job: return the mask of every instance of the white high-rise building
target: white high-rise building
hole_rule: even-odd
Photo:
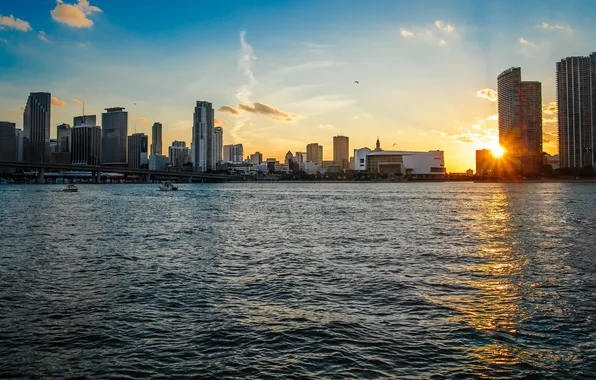
[[[193,162],[196,170],[200,172],[215,170],[216,166],[216,158],[214,146],[214,111],[211,103],[204,101],[197,101],[194,111],[193,118],[192,141]]]
[[[232,144],[230,145],[224,145],[223,150],[224,154],[223,161],[231,163],[240,163],[244,161],[243,154],[243,148],[242,144]]]
[[[215,127],[214,130],[214,139],[215,159],[216,163],[221,162],[223,159],[223,128],[221,127]]]

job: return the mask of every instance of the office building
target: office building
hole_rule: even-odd
[[[24,112],[24,120],[23,124],[25,140],[24,141],[24,160],[30,162],[50,162],[50,127],[51,105],[51,93],[39,93],[31,93],[28,98]]]
[[[152,138],[151,151],[151,155],[156,155],[154,154],[162,155],[162,124],[158,122],[155,122],[152,127]]]
[[[15,132],[16,141],[17,157],[17,162],[23,162],[24,158],[24,142],[25,140],[24,135],[24,131],[20,129],[16,129]]]
[[[72,149],[71,160],[73,165],[89,165],[93,166],[100,165],[101,159],[100,161],[102,149],[101,150],[102,137],[101,128],[98,126],[92,126],[84,124],[76,125],[72,128]]]
[[[506,152],[505,158],[514,174],[533,175],[540,174],[542,169],[542,105],[541,82],[521,81],[521,68],[513,67],[498,75],[498,108],[499,142]]]
[[[149,169],[152,170],[165,171],[167,168],[167,157],[162,155],[156,154],[154,155],[150,155],[149,160]]]
[[[197,101],[194,111],[193,117],[192,140],[192,145],[191,145],[195,170],[201,172],[215,170],[215,161],[216,161],[214,145],[214,111],[211,103],[204,101]]]
[[[306,159],[306,152],[296,152],[295,155],[296,161],[299,168],[302,169],[302,167],[307,160]]]
[[[72,151],[72,129],[70,125],[65,123],[57,126],[57,153],[67,153]]]
[[[345,136],[333,136],[333,160],[335,164],[340,165],[341,168],[345,169],[349,169],[349,137]]]
[[[102,113],[102,140],[101,144],[102,152],[101,157],[102,165],[110,165],[126,167],[127,166],[128,118],[128,113],[121,107],[114,107],[104,109],[108,112]]]
[[[258,152],[253,153],[255,154],[251,154],[249,158],[250,162],[254,164],[255,165],[259,165],[263,162],[262,153]]]
[[[190,151],[188,147],[186,147],[186,143],[183,141],[173,141],[171,146],[168,149],[168,154],[169,160],[173,167],[181,168],[190,161]]]
[[[148,136],[143,133],[136,133],[128,137],[128,167],[133,169],[146,168],[148,165]]]
[[[73,126],[83,125],[92,126],[96,126],[97,124],[96,119],[96,115],[84,115],[80,116],[77,116],[73,118]]]
[[[218,163],[222,161],[223,159],[223,128],[221,127],[215,127],[214,130],[214,140],[215,158],[215,162]]]
[[[16,124],[11,122],[6,122],[2,121],[0,124],[0,161],[17,161],[17,145],[16,128]]]
[[[306,160],[312,162],[316,163],[319,167],[322,167],[323,155],[323,147],[317,143],[312,143],[307,145],[306,150]]]
[[[243,144],[232,144],[223,146],[223,161],[231,163],[239,163],[244,161],[243,156]]]
[[[596,167],[596,52],[588,56],[580,57],[568,57],[556,63],[556,78],[558,113],[559,150],[560,168],[580,168],[588,166]]]
[[[480,150],[476,150],[475,155],[476,153],[476,176],[486,176],[495,175],[497,159],[493,155],[491,150],[485,149]]]

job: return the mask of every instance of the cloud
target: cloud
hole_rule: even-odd
[[[279,69],[274,72],[284,75],[293,74],[300,71],[332,67],[341,65],[334,61],[311,61],[313,62],[308,62],[300,64]]]
[[[51,43],[51,41],[47,38],[47,34],[43,31],[39,31],[38,36],[38,38],[42,41],[43,41],[47,43]]]
[[[95,12],[102,12],[100,8],[90,5],[89,0],[78,0],[78,3],[74,4],[70,4],[66,3],[62,0],[56,0],[57,3],[56,8],[50,11],[51,15],[54,20],[76,28],[90,28],[94,23],[88,16]]]
[[[498,127],[495,125],[488,125],[480,123],[477,123],[468,128],[459,128],[459,133],[449,133],[438,130],[432,130],[430,131],[443,137],[447,137],[451,140],[462,143],[473,143],[489,145],[498,141]]]
[[[326,45],[310,42],[302,42],[302,45],[309,49],[314,50],[319,50],[328,47],[328,45]]]
[[[331,124],[320,124],[319,126],[318,124],[318,128],[328,130],[333,130],[336,128]]]
[[[559,120],[555,117],[551,118],[547,118],[543,117],[543,121],[542,119],[543,124],[553,123],[557,123],[558,121]]]
[[[237,109],[233,107],[229,106],[222,106],[216,111],[223,113],[230,113],[236,115],[240,115],[240,111]]]
[[[0,43],[8,44],[8,40],[4,39],[5,38],[0,38]]]
[[[67,103],[63,100],[59,99],[55,97],[51,97],[51,104],[55,106],[60,107],[66,106]]]
[[[141,123],[145,126],[149,126],[151,124],[147,117],[143,116],[141,116],[140,119]]]
[[[260,114],[265,115],[277,120],[292,121],[296,119],[299,115],[283,112],[278,109],[263,103],[256,102],[251,104],[253,105],[238,104],[239,109],[247,112]]]
[[[519,40],[520,43],[526,45],[533,47],[537,46],[533,43],[527,40],[522,37],[520,37]]]
[[[76,104],[81,106],[85,103],[83,101],[73,98],[72,97],[72,101]]]
[[[220,119],[216,117],[214,117],[214,122],[216,126],[222,126],[227,124],[227,122],[226,120]]]
[[[558,110],[558,105],[556,101],[552,101],[547,104],[543,104],[542,109],[543,114],[547,114],[549,115],[556,114]]]
[[[435,24],[435,27],[443,31],[450,33],[454,31],[455,31],[455,27],[451,24],[447,24],[446,26],[442,20],[436,20],[434,26]]]
[[[352,118],[353,120],[366,119],[370,119],[374,117],[369,113],[362,113],[359,115],[353,116]]]
[[[431,132],[435,133],[443,137],[447,137],[449,135],[445,132],[436,130],[432,129],[434,130],[431,130]]]
[[[485,88],[478,91],[477,90],[476,96],[490,101],[495,103],[498,99],[498,95],[497,91],[489,88]]]
[[[494,115],[491,115],[484,120],[491,121],[497,121],[498,119],[498,115],[496,114],[492,114]]]
[[[414,33],[410,31],[403,28],[400,28],[400,33],[404,38],[413,37],[414,35]]]
[[[258,82],[255,77],[252,68],[253,63],[256,59],[256,56],[254,55],[252,46],[246,41],[246,31],[240,31],[240,50],[238,60],[238,70],[243,73],[247,81],[247,82],[238,88],[236,92],[236,98],[240,104],[244,104],[251,103],[252,93],[253,87],[258,84]],[[239,118],[236,122],[231,132],[233,134],[241,129],[247,121],[245,118]]]
[[[447,45],[447,42],[445,40],[441,39],[440,39],[438,44],[440,45],[438,46],[443,46]]]
[[[27,32],[33,29],[28,22],[14,17],[13,15],[7,16],[0,15],[0,29],[14,29],[20,31]]]
[[[92,44],[89,42],[77,42],[76,45],[81,48],[87,48],[91,46]]]
[[[542,24],[538,26],[539,28],[553,30],[562,30],[571,31],[573,30],[570,26],[566,25],[555,24],[551,24],[544,22]]]

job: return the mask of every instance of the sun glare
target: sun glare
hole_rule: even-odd
[[[500,158],[504,155],[505,151],[500,145],[494,146],[491,150],[492,155],[496,158]]]

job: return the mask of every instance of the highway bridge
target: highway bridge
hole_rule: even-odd
[[[185,171],[163,171],[144,169],[136,169],[124,167],[108,166],[71,165],[69,164],[44,163],[28,162],[18,162],[0,161],[0,168],[4,167],[9,168],[21,169],[33,171],[37,171],[39,179],[42,179],[46,171],[54,171],[67,172],[71,171],[78,172],[92,172],[92,177],[94,182],[99,183],[100,173],[118,173],[126,175],[133,175],[142,177],[147,181],[154,179],[179,179],[189,182],[197,181],[206,182],[214,182],[245,181],[244,177],[235,175],[206,173]]]

